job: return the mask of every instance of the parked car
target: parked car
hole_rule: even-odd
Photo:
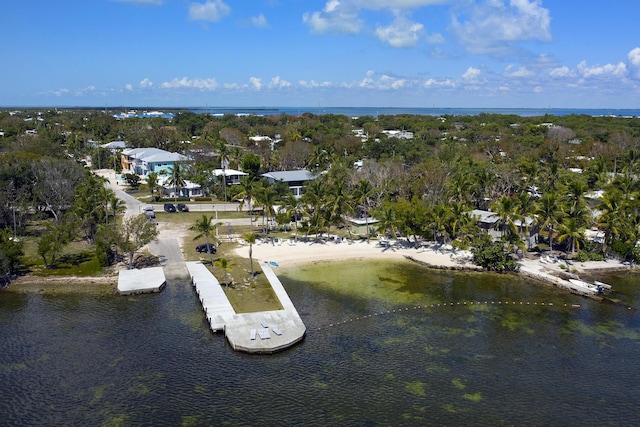
[[[155,213],[153,209],[153,207],[145,207],[143,211],[144,215],[149,219],[151,219],[155,218]]]
[[[183,203],[178,203],[176,207],[178,211],[183,212],[189,212],[189,209],[187,205]]]
[[[171,203],[165,203],[164,206],[164,211],[170,213],[176,212],[176,207]]]
[[[203,243],[205,244],[201,244],[196,247],[196,251],[199,253],[208,253],[215,254],[217,250],[214,244],[210,243]]]

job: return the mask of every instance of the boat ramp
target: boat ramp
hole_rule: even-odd
[[[268,262],[261,262],[260,266],[272,287],[282,306],[283,310],[277,310],[247,313],[236,313],[228,300],[224,291],[215,276],[200,262],[186,262],[191,278],[192,283],[204,310],[207,321],[212,331],[223,331],[229,343],[234,350],[255,353],[269,354],[285,349],[302,340],[306,332],[306,328],[284,288]]]

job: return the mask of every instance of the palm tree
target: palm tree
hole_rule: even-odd
[[[623,213],[623,203],[624,205],[623,196],[619,191],[612,190],[604,193],[600,199],[596,208],[601,212],[597,219],[598,227],[605,230],[605,234],[602,245],[602,249],[604,250],[605,246],[611,243],[612,237],[621,235],[624,226]]]
[[[252,201],[258,188],[256,181],[252,180],[249,176],[244,176],[240,181],[238,185],[240,191],[234,198],[234,200],[240,200],[240,211],[246,202],[248,209],[252,209]]]
[[[109,200],[109,208],[112,213],[114,217],[114,223],[116,219],[116,218],[118,214],[124,212],[126,209],[126,203],[122,200],[118,198],[114,193]],[[108,216],[107,214],[106,223],[107,225],[108,223]]]
[[[252,252],[252,248],[253,244],[255,244],[257,239],[257,235],[255,233],[251,232],[244,236],[244,240],[249,244],[249,252],[250,264],[251,278],[253,278],[255,274],[254,273],[253,265]]]
[[[223,140],[219,140],[216,144],[216,148],[218,151],[219,158],[222,171],[222,175],[224,196],[224,201],[227,202],[227,196],[226,173],[226,169],[228,165],[229,159],[229,149],[226,144]]]
[[[541,228],[547,227],[548,231],[548,236],[550,251],[553,251],[553,236],[554,228],[564,215],[561,206],[560,200],[557,194],[552,192],[544,193],[538,201],[535,211],[538,219],[538,223]]]
[[[507,196],[503,196],[491,205],[491,209],[495,212],[499,219],[497,223],[498,227],[501,231],[503,237],[508,230],[516,233],[516,228],[514,220],[517,216],[517,204],[513,197]]]
[[[197,220],[190,230],[196,231],[198,233],[193,240],[197,240],[204,236],[207,247],[209,247],[210,237],[215,239],[214,234],[216,227],[222,223],[217,223],[213,224],[214,218],[203,214],[201,218]],[[213,254],[208,250],[210,261],[213,266]]]
[[[275,216],[275,210],[276,198],[277,194],[275,190],[271,184],[266,183],[259,188],[255,196],[256,200],[263,208],[263,225],[265,228],[265,235],[268,234],[268,229],[267,224],[265,220],[267,218],[271,218]]]
[[[151,196],[151,200],[153,203],[154,199],[154,193],[156,189],[158,186],[158,175],[156,172],[152,172],[147,175],[146,179],[146,183],[149,188]]]
[[[232,266],[236,265],[236,263],[232,261],[230,261],[225,258],[220,258],[215,261],[215,266],[223,270],[224,272],[224,284],[225,282],[227,289],[229,286],[229,281],[227,280],[228,274],[228,273],[231,269]]]
[[[304,211],[304,204],[301,199],[297,198],[292,193],[288,193],[285,197],[284,201],[284,207],[286,212],[294,222],[294,228],[295,232],[294,236],[294,240],[297,241],[298,229],[298,221],[300,217]]]
[[[575,217],[567,217],[559,224],[558,229],[558,242],[562,242],[565,240],[569,239],[571,243],[571,255],[575,254],[576,245],[579,250],[579,240],[584,238],[584,233],[585,229],[581,224],[579,219]]]
[[[396,230],[400,224],[400,222],[397,217],[394,207],[389,204],[385,204],[381,209],[376,216],[377,218],[379,214],[379,223],[376,231],[383,233],[390,232],[393,238],[397,240],[397,235]]]
[[[176,199],[180,193],[180,191],[185,184],[185,180],[184,171],[179,162],[174,163],[172,168],[169,172],[169,176],[166,184],[170,187],[174,187],[175,189],[174,195]]]
[[[371,205],[371,197],[373,193],[373,187],[369,180],[364,179],[360,179],[356,185],[354,192],[354,200],[356,204],[362,211],[365,217],[365,224],[367,232],[367,241],[369,242],[370,235],[369,230],[369,212]]]

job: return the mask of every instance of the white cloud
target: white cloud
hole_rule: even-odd
[[[179,79],[175,78],[169,82],[163,82],[160,87],[164,89],[196,89],[204,91],[211,91],[215,90],[218,86],[216,80],[212,78],[202,79],[198,78],[192,79],[185,77]]]
[[[125,90],[130,91],[134,90],[133,89],[133,85],[129,84],[126,84],[125,86]]]
[[[617,77],[626,75],[627,70],[626,66],[622,61],[617,64],[607,64],[602,66],[598,66],[588,67],[585,60],[578,64],[578,71],[584,78],[597,77],[615,76]]]
[[[560,66],[562,67],[557,67],[552,69],[549,73],[550,76],[553,77],[559,78],[564,77],[569,77],[574,76],[574,73],[566,66]]]
[[[439,80],[431,78],[427,80],[426,80],[423,85],[425,88],[442,87],[454,87],[456,86],[455,82],[449,79]]]
[[[291,83],[287,81],[280,78],[280,76],[276,76],[275,78],[274,76],[268,86],[270,88],[274,88],[278,89],[287,87],[291,87]]]
[[[298,83],[301,87],[308,88],[330,87],[333,85],[331,82],[327,81],[322,82],[318,82],[314,80],[309,81],[303,80],[299,80]]]
[[[231,8],[221,0],[209,0],[204,3],[191,3],[189,6],[189,18],[195,21],[199,20],[203,21],[216,22],[226,16],[231,12]]]
[[[473,67],[469,67],[462,76],[462,79],[466,81],[472,81],[477,80],[481,73],[481,70]]]
[[[262,87],[262,83],[260,78],[252,77],[251,76],[250,81],[252,86],[255,90],[260,91]]]
[[[370,70],[366,74],[364,78],[355,85],[347,85],[347,87],[352,87],[356,86],[362,88],[380,90],[396,90],[404,88],[410,85],[411,82],[405,79],[395,77],[384,74],[378,76],[375,72]]]
[[[150,79],[146,78],[141,81],[140,80],[139,86],[142,88],[149,88],[153,87],[153,83]]]
[[[512,50],[515,42],[531,40],[538,40],[547,41],[551,39],[549,10],[542,7],[542,0],[509,0],[507,5],[507,0],[489,0],[479,4],[471,3],[469,7],[460,9],[461,12],[453,16],[450,28],[467,51],[474,54],[486,54],[500,56],[505,54]]]
[[[627,56],[628,61],[630,67],[633,72],[634,77],[640,78],[640,47],[636,47],[629,52]]]
[[[510,64],[505,69],[504,74],[506,77],[517,78],[521,78],[530,77],[534,74],[533,73],[523,66],[516,68],[516,66],[512,64]]]
[[[352,7],[348,2],[341,2],[337,0],[328,0],[323,11],[318,11],[311,13],[303,13],[303,22],[310,26],[313,33],[318,34],[331,33],[354,34],[360,32],[362,25],[362,21],[358,18],[357,9]]]
[[[422,24],[413,22],[402,16],[397,16],[389,27],[378,27],[375,31],[375,35],[383,42],[397,48],[415,47],[420,37],[424,30],[424,26]]]
[[[264,15],[263,14],[259,14],[259,15],[251,17],[250,21],[252,25],[257,27],[264,28],[270,27]]]

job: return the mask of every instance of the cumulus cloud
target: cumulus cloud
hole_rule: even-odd
[[[507,77],[515,78],[519,78],[532,77],[533,73],[523,66],[517,67],[513,64],[509,64],[505,69],[504,74]]]
[[[451,87],[455,87],[456,86],[455,82],[449,79],[439,80],[431,78],[422,83],[425,88]]]
[[[391,76],[384,74],[378,76],[375,72],[370,70],[361,81],[357,83],[357,87],[368,89],[385,90],[397,90],[408,86],[410,82],[408,80]]]
[[[274,76],[268,86],[270,88],[274,88],[278,89],[287,87],[291,87],[291,83],[287,81],[280,78],[280,76],[276,76],[275,78]]]
[[[591,67],[587,66],[586,61],[583,61],[578,64],[578,71],[584,78],[597,77],[615,76],[617,77],[625,75],[627,71],[627,67],[622,61],[617,64],[608,64],[601,66],[595,66]]]
[[[134,90],[133,89],[133,85],[129,84],[126,84],[125,86],[125,90],[130,91]]]
[[[393,47],[400,48],[412,47],[416,46],[420,36],[424,31],[424,26],[419,23],[413,22],[402,16],[397,16],[392,23],[392,24],[386,27],[378,27],[375,31],[375,35],[383,42]]]
[[[331,87],[332,83],[328,81],[320,82],[313,80],[308,81],[304,80],[298,80],[298,85],[305,88],[314,88],[327,87]]]
[[[311,27],[311,31],[316,34],[332,33],[353,34],[360,32],[362,26],[362,22],[358,17],[357,8],[355,8],[346,1],[341,3],[339,0],[329,0],[322,11],[318,11],[311,13],[303,13],[303,22]]]
[[[262,83],[260,78],[252,77],[250,78],[250,82],[252,86],[255,90],[260,91],[262,87]]]
[[[480,3],[472,3],[469,7],[463,8],[452,18],[450,29],[468,52],[475,54],[485,54],[497,56],[503,55],[511,51],[515,43],[521,41],[536,40],[547,41],[551,39],[550,24],[551,20],[549,10],[542,7],[542,0],[490,0]]]
[[[257,27],[264,28],[270,27],[264,15],[263,14],[259,14],[259,15],[251,17],[250,21],[252,25]]]
[[[640,78],[640,47],[636,47],[629,52],[627,56],[629,66],[633,73],[633,77]]]
[[[141,81],[140,80],[139,86],[142,88],[149,88],[153,87],[153,83],[150,79],[146,78]]]
[[[552,69],[549,73],[551,77],[559,78],[566,77],[571,77],[575,74],[566,66],[560,66],[562,67],[557,67]]]
[[[191,79],[186,77],[179,79],[175,78],[169,82],[163,82],[160,87],[164,89],[195,89],[203,91],[212,91],[216,89],[218,85],[215,79],[211,78],[204,79],[198,78]]]
[[[466,81],[474,81],[478,79],[481,74],[481,70],[473,67],[469,67],[462,76],[462,79]]]
[[[196,21],[200,21],[217,22],[230,13],[231,9],[228,5],[221,0],[209,0],[204,3],[191,3],[189,6],[189,19]]]

